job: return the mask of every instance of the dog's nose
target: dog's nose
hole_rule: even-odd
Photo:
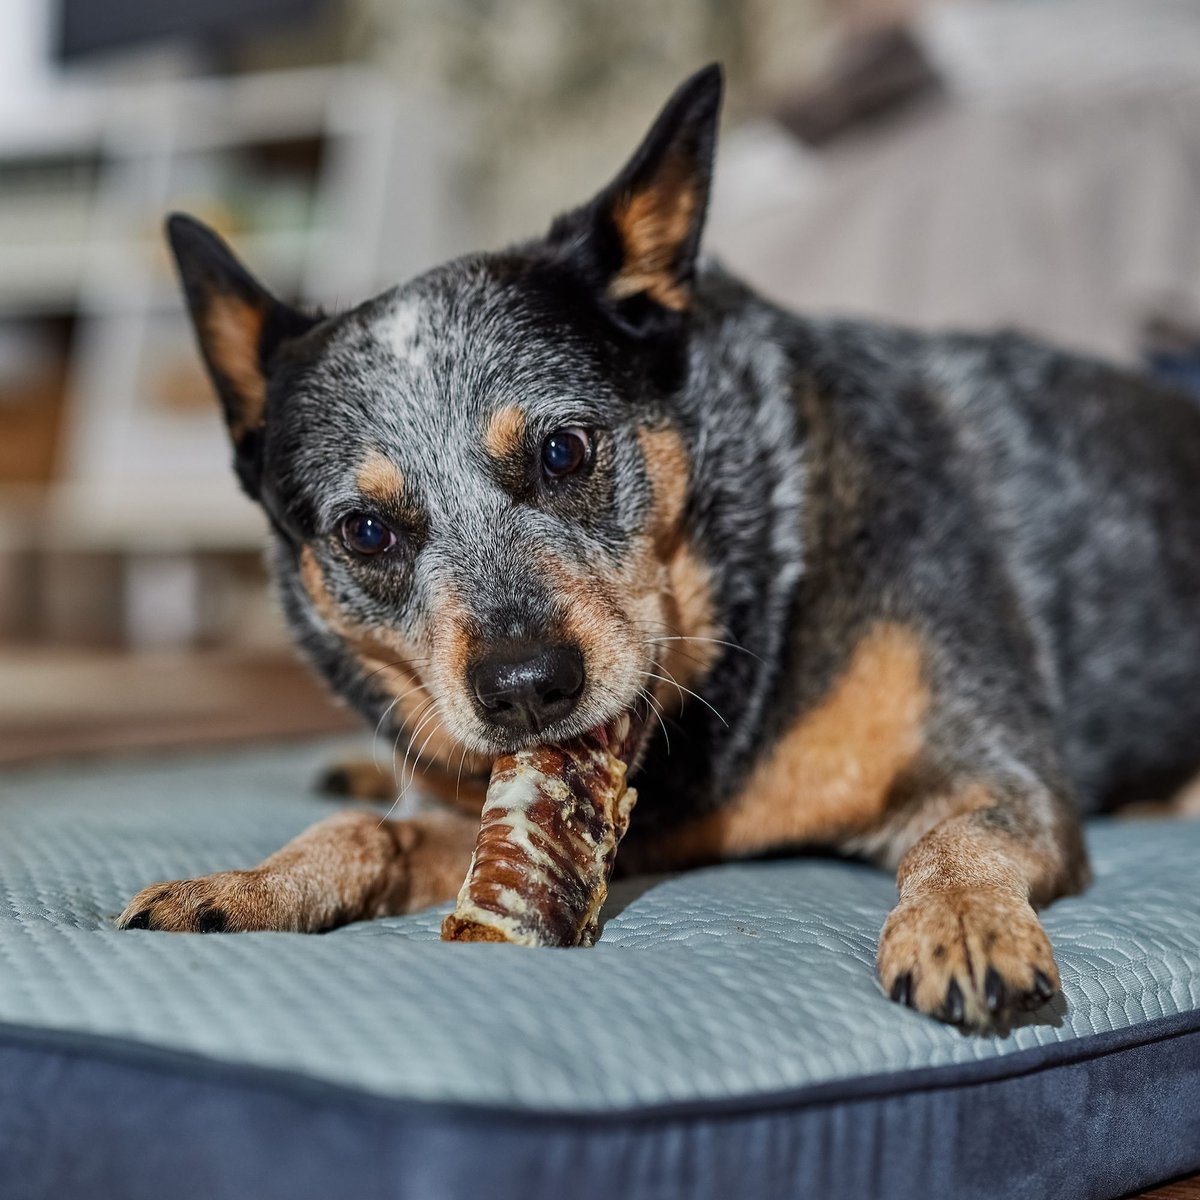
[[[582,691],[585,677],[583,657],[578,648],[568,643],[523,643],[509,642],[493,648],[470,669],[470,680],[480,713],[486,721],[507,729],[537,732],[564,717],[574,708]]]

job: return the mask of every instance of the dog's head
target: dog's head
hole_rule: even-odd
[[[709,573],[685,532],[694,431],[675,403],[685,385],[697,251],[708,193],[722,79],[712,66],[679,88],[628,165],[593,201],[555,221],[546,238],[505,252],[457,260],[341,315],[311,317],[276,301],[213,233],[186,217],[172,217],[168,228],[201,349],[229,423],[237,476],[270,517],[277,545],[273,558],[291,624],[330,682],[370,717],[409,731],[428,754],[447,759],[461,747],[483,759],[534,741],[563,739],[687,690],[710,659],[715,634]]]

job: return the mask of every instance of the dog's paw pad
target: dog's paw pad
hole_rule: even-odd
[[[1049,941],[1032,907],[1019,897],[1000,891],[965,890],[930,894],[902,902],[890,915],[881,934],[878,957],[880,980],[889,998],[951,1024],[978,1029],[1007,1024],[1015,1014],[1043,1007],[1059,989],[1059,976]]]
[[[131,900],[116,922],[119,929],[144,929],[175,932],[217,933],[292,928],[294,923],[281,921],[282,909],[270,879],[262,871],[236,871],[220,873],[195,879],[151,885]]]

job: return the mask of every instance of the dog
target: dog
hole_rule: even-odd
[[[699,254],[723,84],[715,65],[682,84],[616,179],[533,242],[453,261],[343,314],[305,314],[272,298],[213,233],[184,216],[169,218],[169,235],[201,351],[228,423],[237,478],[270,519],[272,569],[295,640],[319,674],[378,730],[408,738],[443,809],[402,821],[343,811],[319,823],[255,868],[147,887],[118,918],[121,927],[184,931],[318,930],[449,901],[467,869],[491,761],[519,747],[567,739],[633,712],[641,732],[633,767],[641,800],[618,862],[623,871],[661,871],[815,846],[865,858],[896,873],[899,900],[881,930],[876,966],[886,996],[948,1023],[976,1029],[1001,1027],[1056,996],[1060,974],[1036,909],[1089,883],[1079,814],[1178,793],[1200,769],[1200,410],[1146,377],[1054,349],[1022,335],[927,335],[845,319],[805,319],[770,304]]]

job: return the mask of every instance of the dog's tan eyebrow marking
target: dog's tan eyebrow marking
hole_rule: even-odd
[[[516,405],[504,405],[492,414],[484,431],[483,442],[485,450],[493,459],[503,459],[518,453],[523,443],[526,421],[525,414]]]
[[[377,450],[370,450],[356,473],[356,486],[363,495],[382,504],[397,504],[403,495],[405,482],[403,474],[393,461]]]
[[[259,358],[259,347],[264,316],[260,309],[231,293],[214,297],[209,303],[203,318],[210,356],[214,365],[228,380],[240,402],[239,411],[230,415],[231,430],[236,438],[263,425],[266,385]]]

